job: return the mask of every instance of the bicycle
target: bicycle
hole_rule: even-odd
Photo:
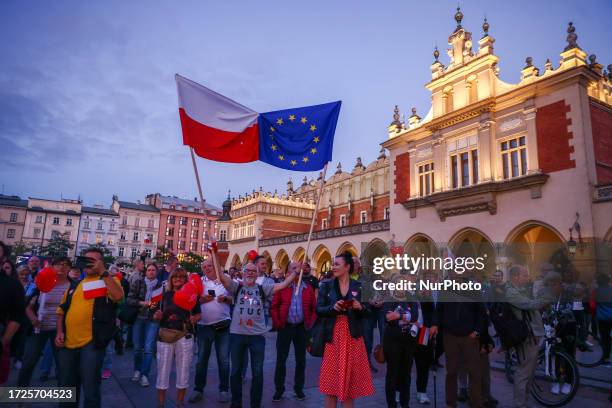
[[[574,358],[566,351],[561,338],[557,336],[559,323],[559,316],[553,311],[545,320],[545,334],[543,344],[537,355],[537,364],[531,384],[530,392],[536,401],[545,406],[552,407],[558,407],[568,404],[573,398],[578,390],[580,379],[578,367]],[[505,362],[505,369],[506,377],[510,383],[514,383],[514,368],[519,360],[515,350],[506,351]]]
[[[585,367],[594,367],[600,365],[603,360],[603,349],[599,337],[588,331],[584,343],[577,346],[575,359],[578,365]]]

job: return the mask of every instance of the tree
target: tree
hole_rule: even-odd
[[[41,248],[41,255],[46,256],[52,258],[62,256],[67,256],[68,252],[74,248],[74,244],[71,243],[67,232],[63,234],[59,234],[53,237],[48,241],[46,245]]]
[[[165,264],[168,259],[171,255],[174,255],[171,251],[164,246],[158,246],[156,253],[154,257],[155,262],[159,265],[161,265]]]
[[[180,266],[188,272],[200,272],[201,268],[201,264],[204,259],[204,257],[192,252],[188,252],[182,256],[180,262]]]
[[[21,256],[32,252],[32,246],[28,243],[21,240],[19,241],[14,243],[11,249],[11,260],[16,263],[16,260],[17,256]]]
[[[103,255],[103,260],[105,265],[110,265],[115,263],[116,259],[117,258],[112,255],[112,251],[102,243],[98,243],[100,244],[94,244],[89,247],[82,250],[80,255],[84,255],[85,252],[91,248],[96,248],[102,251]]]

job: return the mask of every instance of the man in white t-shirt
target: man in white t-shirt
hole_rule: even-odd
[[[209,358],[214,343],[218,366],[219,380],[219,402],[229,402],[230,398],[229,389],[230,362],[229,329],[231,321],[230,311],[231,297],[221,282],[216,280],[216,273],[210,260],[206,260],[200,265],[203,272],[202,282],[204,290],[200,300],[201,318],[197,325],[198,357],[196,369],[194,392],[188,401],[194,403],[200,401],[203,397],[203,391],[206,385]]]

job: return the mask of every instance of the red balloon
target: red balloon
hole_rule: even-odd
[[[196,295],[201,296],[203,292],[203,286],[202,281],[200,277],[197,273],[191,273],[189,277],[189,282],[193,284],[196,290]]]
[[[122,273],[118,271],[119,272],[116,272],[115,276],[120,282],[122,279]]]
[[[248,253],[248,259],[253,262],[258,255],[257,251],[253,250],[250,250]]]
[[[180,308],[188,311],[192,309],[194,307],[190,304],[189,299],[189,297],[187,293],[181,290],[175,292],[173,296],[173,300],[174,304]]]
[[[176,305],[185,310],[191,310],[196,305],[198,296],[196,287],[190,282],[188,282],[179,290],[175,292],[173,298]]]
[[[46,293],[52,290],[55,286],[57,282],[57,274],[55,270],[51,267],[45,267],[37,274],[35,279],[35,283],[37,287],[41,292]]]

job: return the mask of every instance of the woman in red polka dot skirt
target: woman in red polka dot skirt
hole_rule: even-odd
[[[325,408],[335,408],[339,400],[345,408],[350,408],[354,406],[354,399],[374,394],[374,390],[366,351],[363,338],[362,319],[366,318],[369,312],[366,305],[361,304],[361,283],[351,279],[349,275],[353,272],[354,262],[350,253],[345,253],[335,257],[332,269],[333,279],[321,283],[319,290],[317,306],[317,314],[320,318],[324,318],[324,331],[325,345],[320,377],[320,390],[325,396]]]

